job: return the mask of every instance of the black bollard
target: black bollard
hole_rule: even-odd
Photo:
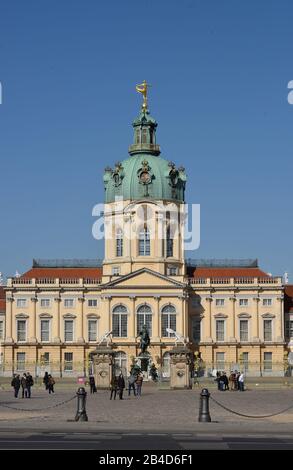
[[[204,388],[201,393],[200,396],[200,401],[199,416],[198,421],[201,422],[211,422],[211,417],[209,411],[209,400],[210,394],[208,391],[208,389]]]
[[[77,392],[77,412],[75,417],[75,421],[88,421],[88,417],[86,411],[86,398],[87,392],[86,392],[84,387],[80,387]]]

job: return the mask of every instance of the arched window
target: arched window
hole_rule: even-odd
[[[143,305],[138,308],[137,313],[137,336],[145,324],[149,332],[149,335],[151,338],[152,334],[152,314],[151,307],[148,305]]]
[[[127,320],[128,316],[127,313],[127,309],[124,305],[120,304],[113,309],[112,316],[112,333],[114,337],[127,337]]]
[[[123,231],[120,229],[118,229],[116,233],[116,257],[122,257],[123,255]]]
[[[167,331],[167,328],[176,331],[176,310],[174,306],[170,304],[170,305],[165,306],[162,310],[161,319],[161,332],[162,332],[161,336],[164,337],[174,337],[174,334]]]
[[[119,351],[119,352],[115,354],[114,363],[114,372],[115,376],[119,376],[120,373],[123,372],[122,373],[126,378],[127,374],[127,357],[125,352]]]
[[[162,367],[162,376],[165,377],[170,377],[170,354],[169,352],[165,352],[163,356]]]
[[[139,233],[139,256],[150,256],[150,233],[147,227],[144,227]]]

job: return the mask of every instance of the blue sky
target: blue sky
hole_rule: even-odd
[[[164,157],[185,166],[188,174],[187,201],[201,204],[201,244],[198,250],[186,255],[195,258],[237,258],[258,257],[261,267],[276,275],[288,271],[293,282],[292,151],[293,107],[288,104],[288,82],[293,79],[293,1],[187,0],[104,1],[88,0],[44,1],[2,0],[0,19],[0,79],[3,90],[3,102],[0,108],[0,205],[1,214],[0,270],[8,276],[29,269],[33,258],[91,258],[103,256],[103,243],[92,238],[92,207],[103,200],[102,174],[105,166],[127,157],[127,149],[132,140],[132,121],[138,113],[141,99],[135,91],[135,85],[145,79],[151,83],[150,110],[159,123],[157,137]]]

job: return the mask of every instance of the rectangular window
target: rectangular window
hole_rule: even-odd
[[[139,256],[150,256],[150,234],[148,230],[143,230],[139,235]]]
[[[50,356],[49,352],[46,352],[41,355],[41,365],[44,366],[49,366],[50,364]]]
[[[264,370],[267,371],[271,371],[272,369],[272,353],[270,352],[264,352]]]
[[[167,246],[167,254],[166,252],[167,257],[173,257],[173,244],[174,246],[173,239],[171,238],[167,238],[166,242]]]
[[[112,267],[112,275],[116,276],[120,274],[120,268],[118,267]]]
[[[17,353],[16,362],[16,367],[18,371],[24,371],[25,369],[25,353],[21,352],[19,352]]]
[[[201,323],[200,319],[196,318],[193,318],[192,321],[192,338],[195,343],[196,343],[200,342],[201,336]]]
[[[220,371],[224,371],[225,369],[225,353],[223,352],[217,352],[216,355],[216,369]]]
[[[50,307],[50,299],[41,299],[40,304],[42,308],[46,308]]]
[[[25,308],[27,305],[27,300],[25,299],[17,299],[17,308]]]
[[[26,320],[17,320],[17,340],[18,342],[22,342],[26,341]]]
[[[266,298],[268,299],[263,299],[263,306],[272,306],[272,299],[270,298]]]
[[[41,320],[41,342],[49,342],[50,338],[50,320]]]
[[[122,235],[118,234],[120,235],[116,238],[116,257],[122,257],[123,255],[123,240]]]
[[[66,352],[65,354],[64,352],[64,371],[72,371],[73,369],[73,353]]]
[[[64,299],[64,307],[68,308],[73,307],[74,307],[74,299]]]
[[[120,313],[122,314],[113,314],[112,318],[113,324],[113,336],[118,337],[127,337],[127,320],[128,314],[124,314]]]
[[[4,321],[1,320],[0,323],[0,340],[1,342],[4,338]]]
[[[242,307],[247,307],[248,305],[248,299],[239,299],[239,306]]]
[[[264,341],[272,341],[272,320],[264,320]]]
[[[216,306],[218,307],[222,306],[220,307],[223,307],[225,303],[225,300],[223,299],[216,299]]]
[[[97,307],[98,301],[97,303],[97,299],[89,299],[88,302],[88,307]]]
[[[245,372],[247,372],[249,368],[249,353],[247,352],[243,352],[241,358],[242,356],[242,361],[241,359],[242,364],[241,364],[244,371]]]
[[[93,319],[89,320],[88,321],[88,341],[91,342],[96,342],[97,340],[97,320]]]
[[[293,337],[293,321],[291,320],[287,320],[286,323],[286,331],[285,329],[286,338],[289,339],[292,337]]]
[[[225,320],[216,320],[216,341],[224,341],[225,339]]]
[[[177,267],[169,267],[169,275],[172,276],[176,276],[178,274],[178,270]]]
[[[65,320],[64,325],[64,332],[65,342],[72,342],[73,340],[73,324],[74,324],[73,320]]]
[[[248,341],[248,320],[240,320],[240,341],[243,342]]]

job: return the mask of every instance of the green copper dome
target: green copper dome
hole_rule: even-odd
[[[125,200],[138,200],[148,198],[158,200],[165,200],[177,202],[184,202],[184,198],[186,178],[185,168],[181,167],[177,169],[174,163],[168,161],[160,157],[160,149],[156,142],[156,131],[157,123],[149,114],[149,110],[142,110],[137,119],[133,122],[134,132],[134,143],[130,146],[129,151],[131,156],[124,160],[116,163],[114,169],[107,167],[104,174],[105,198],[105,203],[114,202],[116,198],[122,198]]]

